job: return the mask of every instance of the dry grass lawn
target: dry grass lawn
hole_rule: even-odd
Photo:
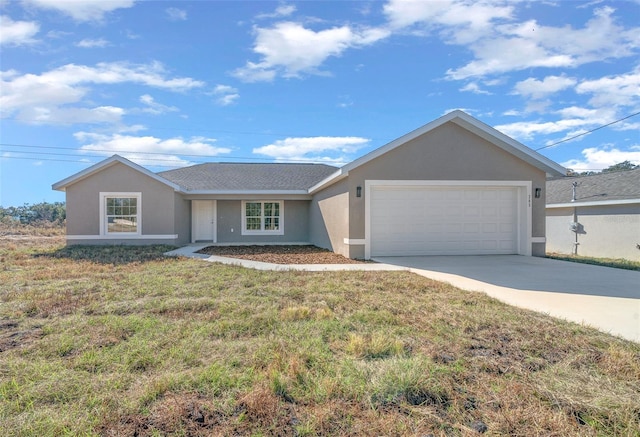
[[[0,240],[0,436],[121,435],[155,436],[164,435],[406,435],[465,436],[475,435],[638,436],[640,428],[640,346],[585,327],[508,306],[490,298],[404,272],[266,272],[160,256],[167,247],[115,247],[63,248],[61,239]]]

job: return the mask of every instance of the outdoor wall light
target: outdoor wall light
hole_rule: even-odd
[[[361,186],[357,186],[356,189],[356,197],[360,198],[362,194],[362,188]]]
[[[541,188],[535,188],[535,195],[534,193],[535,198],[540,198],[541,196]]]

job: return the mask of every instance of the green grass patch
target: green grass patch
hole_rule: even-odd
[[[39,244],[18,245],[10,241],[0,243],[0,436],[115,435],[466,435],[485,426],[490,435],[637,435],[640,423],[640,346],[579,325],[508,306],[481,294],[468,292],[405,272],[264,272],[163,256],[164,246],[63,247],[48,240]]]
[[[640,271],[640,261],[635,261],[623,259],[602,258],[590,257],[575,255],[567,255],[552,253],[550,253],[545,256],[548,258],[559,260],[581,263],[628,270]]]

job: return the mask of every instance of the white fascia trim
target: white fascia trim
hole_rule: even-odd
[[[601,201],[579,202],[574,202],[551,204],[547,204],[546,208],[550,209],[555,208],[579,207],[600,206],[624,205],[635,204],[640,204],[640,199],[626,199],[622,200],[611,200]]]
[[[121,235],[67,235],[66,238],[68,240],[87,240],[85,239],[94,240],[134,240],[157,239],[177,239],[179,235],[175,234],[145,235],[134,235],[125,234]]]
[[[365,245],[366,243],[366,239],[354,239],[344,238],[343,241],[345,245]]]
[[[343,169],[347,166],[341,168],[337,171],[308,189],[308,194],[313,194],[318,191],[326,187],[347,177],[348,175],[348,171]]]
[[[462,111],[453,111],[459,113],[451,121],[510,153],[515,155],[532,165],[544,171],[549,175],[554,176],[565,176],[567,173],[567,169],[555,162],[490,126]],[[519,153],[512,153],[515,151]]]
[[[523,219],[525,229],[518,232],[518,240],[517,245],[519,254],[527,256],[531,256],[532,251],[531,246],[532,242],[532,206],[531,195],[532,181],[488,181],[482,180],[478,181],[444,180],[365,180],[365,219],[365,259],[371,259],[371,188],[378,186],[439,186],[500,187],[516,187],[521,189],[518,192],[518,223],[521,228]],[[520,213],[524,205],[526,212],[524,215]]]
[[[190,195],[267,195],[271,196],[276,195],[303,195],[308,196],[309,194],[307,190],[190,190],[185,192],[184,192],[187,196]]]
[[[455,110],[415,130],[410,132],[395,140],[343,166],[340,170],[310,189],[311,193],[348,175],[349,171],[366,163],[446,123],[451,121],[503,149],[517,156],[549,174],[557,176],[564,176],[568,172],[565,168],[506,135],[476,119],[468,114],[460,110]]]
[[[179,186],[135,163],[116,154],[81,171],[58,182],[52,185],[52,189],[60,191],[66,191],[66,187],[85,178],[90,176],[95,173],[116,163],[121,163],[149,177],[172,188],[176,191],[182,192],[182,190]]]

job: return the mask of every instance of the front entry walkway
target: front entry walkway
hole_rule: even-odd
[[[601,330],[640,343],[640,272],[534,257],[505,255],[501,256],[435,256],[413,257],[380,257],[375,260],[390,265],[407,268],[413,272],[432,279],[446,282],[463,289],[483,292],[506,303],[592,326]]]

